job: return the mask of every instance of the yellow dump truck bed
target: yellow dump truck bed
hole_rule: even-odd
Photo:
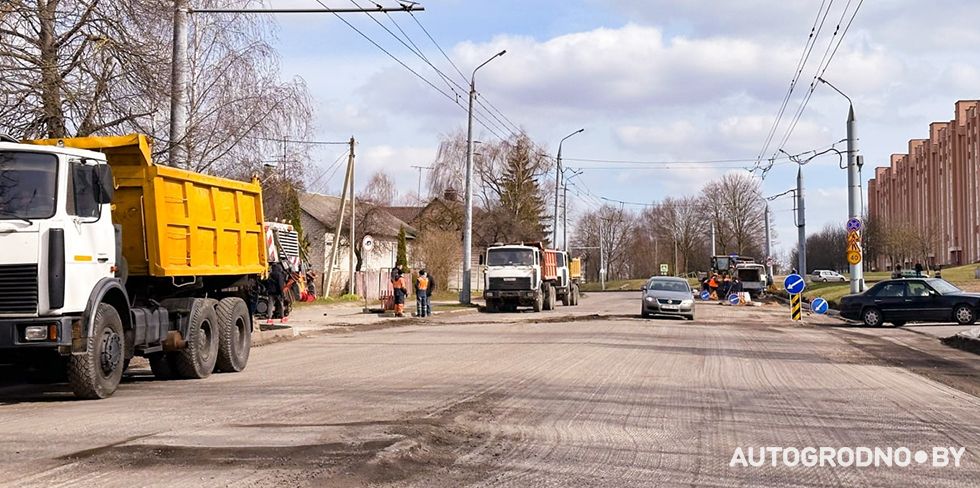
[[[151,143],[145,135],[72,138],[57,140],[32,141],[37,144],[55,145],[60,141],[67,147],[97,151],[105,153],[112,169],[116,187],[112,214],[113,222],[122,226],[122,250],[132,276],[176,277],[199,276],[227,276],[265,273],[267,262],[264,241],[261,186],[257,182],[247,183],[154,164],[151,159]]]
[[[574,258],[570,260],[569,267],[569,275],[572,280],[580,280],[582,276],[581,262],[581,258]]]

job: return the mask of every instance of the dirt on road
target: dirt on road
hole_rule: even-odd
[[[0,486],[582,486],[735,486],[968,486],[980,479],[980,406],[977,356],[943,346],[927,336],[897,329],[844,328],[834,319],[812,316],[803,326],[790,323],[785,309],[775,306],[752,308],[701,304],[696,322],[669,319],[639,320],[636,293],[593,294],[580,306],[543,314],[460,314],[375,330],[355,326],[346,331],[257,348],[246,372],[195,381],[155,381],[145,369],[129,377],[113,398],[95,402],[74,401],[64,387],[12,386],[0,390]],[[730,467],[735,449],[761,446],[900,447],[923,450],[938,446],[966,448],[960,468],[915,465],[908,467]]]

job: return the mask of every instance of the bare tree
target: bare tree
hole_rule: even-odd
[[[435,229],[426,229],[418,235],[413,247],[415,266],[419,269],[424,269],[435,278],[437,286],[447,287],[450,279],[457,271],[460,262],[462,258],[461,240],[458,232]]]
[[[370,179],[360,195],[360,199],[377,206],[391,206],[398,196],[397,186],[390,176],[381,171],[377,171]]]
[[[596,210],[585,213],[578,221],[576,234],[573,240],[574,246],[580,250],[576,253],[587,263],[586,272],[589,280],[598,280],[601,262],[600,248],[604,251],[606,259],[607,277],[611,279],[622,279],[635,277],[636,273],[631,267],[631,260],[634,231],[637,225],[637,216],[624,208],[605,205]]]
[[[0,8],[0,109],[0,123],[26,138],[82,136],[98,133],[143,132],[164,143],[155,145],[155,156],[162,157],[173,144],[184,144],[189,151],[188,168],[231,177],[246,178],[257,172],[264,162],[281,157],[283,173],[302,174],[307,147],[294,147],[283,150],[279,140],[310,136],[312,113],[309,95],[302,80],[281,81],[277,56],[268,41],[275,33],[275,24],[267,18],[232,14],[199,14],[191,15],[189,113],[188,137],[182,141],[168,141],[173,2],[161,0],[11,0]],[[240,7],[262,3],[258,0],[205,0],[197,6]]]
[[[718,251],[723,254],[734,253],[745,255],[761,255],[765,229],[764,224],[764,204],[760,198],[760,182],[750,175],[743,173],[729,173],[718,180],[710,183],[703,188],[701,194],[701,206],[705,220],[715,223]]]

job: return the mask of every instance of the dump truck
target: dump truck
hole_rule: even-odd
[[[247,366],[251,344],[252,321],[248,301],[268,267],[264,243],[262,195],[260,183],[236,181],[152,163],[151,141],[144,135],[72,138],[19,142],[6,138],[0,145],[0,258],[0,358],[23,366],[23,372],[38,368],[63,369],[74,395],[92,400],[113,395],[130,360],[137,355],[148,358],[153,374],[159,378],[204,378],[215,372],[239,372]]]
[[[530,307],[536,312],[554,309],[559,300],[570,305],[578,302],[578,284],[572,281],[569,271],[567,253],[545,248],[541,243],[531,244],[520,243],[507,245],[500,244],[489,247],[485,256],[486,276],[484,296],[487,311],[492,313],[502,310],[512,311],[521,306]]]

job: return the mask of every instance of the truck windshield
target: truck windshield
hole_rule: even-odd
[[[56,192],[57,159],[56,155],[25,152],[0,152],[0,220],[41,219],[52,217],[55,212]]]
[[[488,266],[530,266],[534,265],[534,255],[533,251],[525,249],[493,249],[488,251],[488,256],[487,260]]]

